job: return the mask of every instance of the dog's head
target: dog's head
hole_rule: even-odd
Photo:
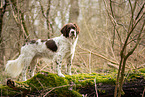
[[[80,32],[79,27],[74,23],[69,23],[65,25],[64,25],[61,30],[61,32],[63,35],[64,36],[67,38],[72,38],[72,39],[77,37]]]

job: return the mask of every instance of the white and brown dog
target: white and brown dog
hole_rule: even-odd
[[[36,66],[36,62],[37,58],[48,58],[53,60],[57,65],[57,70],[58,76],[62,77],[66,77],[61,73],[61,65],[62,61],[64,58],[67,59],[67,71],[70,76],[71,74],[71,68],[72,60],[74,56],[75,48],[77,43],[78,37],[79,32],[80,32],[79,28],[76,24],[71,23],[64,25],[64,26],[61,30],[62,35],[61,36],[50,39],[42,40],[40,39],[36,40],[32,40],[26,43],[21,49],[21,53],[17,59],[8,61],[8,62],[5,67],[5,71],[12,77],[14,78],[16,77],[22,72],[23,81],[26,81],[26,73],[29,65],[31,68],[31,77],[34,76],[34,71]]]

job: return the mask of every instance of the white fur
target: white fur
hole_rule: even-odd
[[[10,76],[15,78],[16,77],[22,72],[23,81],[24,80],[26,80],[26,73],[28,66],[31,66],[32,68],[31,76],[34,76],[34,72],[36,65],[36,59],[41,57],[45,57],[51,59],[55,62],[57,63],[57,72],[59,76],[64,77],[65,77],[61,72],[61,67],[62,59],[67,59],[68,65],[68,74],[72,75],[71,74],[71,68],[72,60],[74,56],[75,48],[77,43],[78,37],[72,38],[66,38],[66,37],[62,35],[59,37],[52,38],[55,42],[58,48],[56,52],[54,52],[47,48],[45,44],[47,42],[41,42],[41,39],[38,39],[36,42],[38,43],[31,44],[29,43],[21,48],[21,53],[17,59],[8,61],[8,62],[5,67],[5,71],[9,74],[10,74]],[[76,30],[75,32],[75,37],[76,35]]]
[[[8,61],[8,62],[5,67],[5,70],[8,71],[6,72],[10,74],[10,76],[14,77],[14,78],[20,74],[23,68],[23,65],[25,64],[20,64],[24,62],[22,62],[23,60],[23,55],[20,55],[16,60],[12,60]]]

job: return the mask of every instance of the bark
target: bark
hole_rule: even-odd
[[[145,90],[144,92],[145,81],[143,77],[138,77],[138,78],[134,80],[126,81],[123,86],[123,90],[125,94],[123,95],[122,93],[121,97],[143,97],[145,96],[144,94]],[[102,85],[100,83],[100,85],[98,84],[97,87],[99,97],[113,97],[114,95],[114,91],[115,87],[116,86],[107,84],[105,85],[106,84]],[[96,95],[94,91],[95,91],[95,87],[93,86],[90,86],[86,87],[80,87],[80,91],[78,91],[82,94],[87,95],[87,97],[95,97],[95,95]]]
[[[19,2],[15,0],[9,0],[9,2],[11,5],[12,6],[11,9],[13,12],[18,18],[17,18],[14,16],[16,23],[20,30],[19,35],[19,37],[20,39],[23,34],[24,36],[24,37],[26,40],[26,42],[28,38],[29,40],[29,31],[28,33],[27,29],[24,19],[24,12],[21,11],[21,9],[19,9],[17,3]]]
[[[3,64],[3,62],[5,51],[4,46],[5,48],[3,41],[2,30],[3,26],[2,28],[3,24],[3,21],[4,15],[6,11],[6,7],[8,6],[8,1],[7,0],[3,1],[5,2],[4,5],[1,3],[3,3],[1,0],[0,5],[1,5],[3,6],[0,6],[0,53],[1,51],[0,56],[0,64]]]
[[[79,14],[79,9],[78,0],[71,0],[70,2],[71,4],[69,16],[69,22],[76,23],[77,23],[77,21]]]
[[[52,34],[53,35],[52,31],[53,33],[52,29],[53,31],[52,27],[53,28],[50,22],[50,14],[51,4],[51,0],[48,0],[47,11],[46,9],[46,13],[45,15],[44,9],[42,5],[40,0],[39,0],[42,14],[43,16],[46,20],[47,26],[47,31],[48,29],[47,35],[48,39],[51,38]]]

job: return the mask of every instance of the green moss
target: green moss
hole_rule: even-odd
[[[22,91],[23,89],[31,91],[29,92],[30,94],[36,92],[37,95],[39,95],[40,90],[41,92],[43,91],[45,95],[45,92],[51,92],[47,95],[57,95],[59,97],[81,97],[81,94],[77,92],[74,90],[68,90],[69,87],[68,80],[65,79],[65,78],[57,76],[57,74],[54,74],[46,72],[42,71],[44,72],[41,72],[36,75],[32,78],[24,82],[21,82],[15,81],[15,86],[21,89],[19,90],[12,90],[14,89],[7,87],[9,86],[0,85],[0,88],[2,92],[1,91],[0,95],[5,96],[21,95],[23,91]]]
[[[145,68],[142,68],[138,70],[142,73],[145,73]]]
[[[55,74],[50,73],[46,72],[42,71],[44,72],[39,73],[32,78],[28,80],[25,82],[23,83],[26,83],[30,86],[32,90],[41,90],[47,88],[55,87],[65,85],[69,84],[68,83],[66,79],[62,77],[60,77]]]
[[[98,89],[99,93],[106,93],[105,90],[99,89],[99,91]]]
[[[76,91],[74,90],[69,90],[65,88],[61,88],[57,89],[53,90],[55,91],[51,91],[53,92],[47,95],[48,96],[55,97],[53,96],[60,97],[82,97],[82,95]]]
[[[107,75],[94,73],[92,74],[80,74],[69,76],[68,75],[64,78],[66,79],[71,82],[71,81],[75,83],[76,84],[80,84],[83,86],[90,84],[88,85],[94,85],[95,84],[94,80],[96,80],[96,84],[100,83],[107,84],[113,84],[114,85],[116,81],[116,78],[114,78],[109,74]]]
[[[54,96],[52,95],[57,95],[59,97],[66,97],[71,96],[69,97],[74,97],[73,95],[75,95],[75,97],[80,97],[82,95],[77,92],[73,90],[72,91],[68,90],[68,82],[65,78],[57,76],[58,75],[54,74],[46,72],[44,72],[44,71],[36,75],[32,78],[24,83],[27,83],[31,87],[33,91],[38,90],[44,90],[51,91],[51,92],[47,95]],[[54,90],[52,91],[50,90]]]
[[[129,75],[127,79],[129,80],[132,79],[140,78],[142,74],[138,73],[132,73],[130,74]]]
[[[6,95],[11,96],[12,96],[16,94],[20,93],[20,91],[16,91],[12,89],[7,86],[3,85],[0,84],[0,91],[1,91],[0,95],[3,96],[8,96]]]
[[[99,85],[99,84],[103,85],[107,84],[108,85],[114,85],[116,81],[116,73],[108,74],[102,74],[104,73],[99,74],[95,73],[89,74],[76,74],[71,76],[69,75],[64,75],[66,76],[65,78],[61,77],[60,77],[56,74],[51,73],[43,71],[37,74],[32,78],[24,82],[15,81],[15,86],[21,88],[21,89],[25,89],[31,91],[30,94],[33,93],[40,95],[40,94],[42,91],[44,95],[45,94],[48,92],[47,96],[51,96],[66,97],[80,97],[82,96],[79,92],[80,89],[83,88],[89,88],[94,87],[95,84]],[[20,94],[23,92],[19,90],[16,91],[8,87],[9,86],[0,85],[0,87],[1,91],[2,91],[0,95],[5,96],[9,95],[9,96],[13,95]],[[129,78],[128,76],[127,79],[133,79],[141,76],[143,74],[129,74]],[[105,93],[105,91],[103,90],[99,90],[100,92]],[[74,89],[69,89],[71,87]],[[73,86],[70,86],[71,85]]]

